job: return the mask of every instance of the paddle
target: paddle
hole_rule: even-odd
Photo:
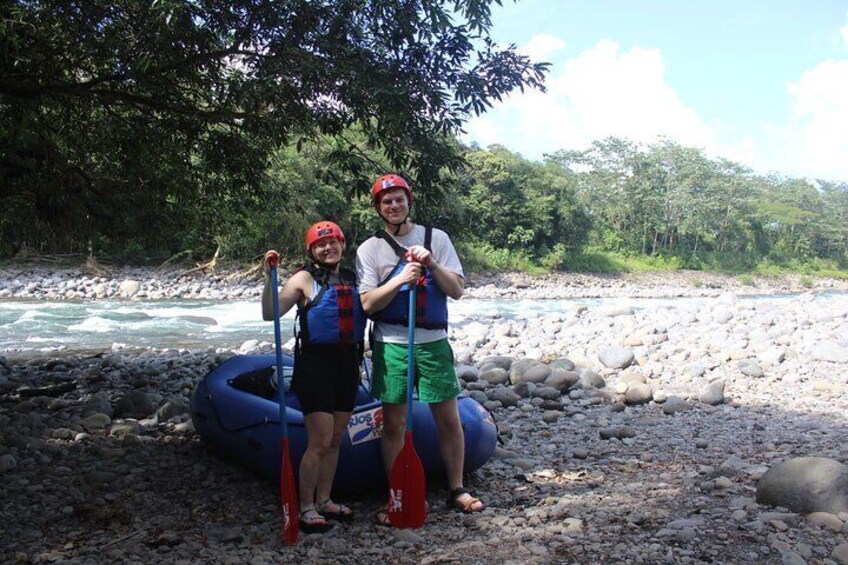
[[[289,545],[296,544],[299,532],[297,488],[290,456],[288,431],[286,415],[286,402],[282,360],[277,268],[279,261],[279,255],[271,255],[268,259],[270,267],[274,320],[277,383],[279,393],[280,417],[282,431],[281,446],[282,455],[280,479],[280,490],[282,513],[282,525],[284,544]]]
[[[396,528],[417,528],[423,525],[426,518],[425,495],[425,478],[422,464],[413,444],[412,427],[413,417],[414,355],[414,330],[415,326],[417,281],[411,284],[409,300],[409,313],[406,422],[406,428],[403,447],[395,460],[390,473],[388,515],[390,523]]]

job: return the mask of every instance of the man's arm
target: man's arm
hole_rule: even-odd
[[[360,297],[365,314],[372,314],[385,308],[397,294],[402,286],[417,280],[421,272],[421,264],[414,262],[408,262],[403,268],[399,275],[391,278],[384,284],[361,294]]]
[[[415,245],[409,248],[410,255],[417,261],[429,268],[433,279],[440,290],[446,295],[456,300],[460,299],[463,294],[464,288],[464,278],[458,274],[441,266],[436,260],[435,256],[423,246]]]
[[[430,270],[433,279],[441,291],[446,295],[454,300],[458,300],[462,297],[464,290],[464,278],[455,273],[444,268],[434,261],[431,261]]]

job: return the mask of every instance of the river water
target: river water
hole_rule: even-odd
[[[145,301],[108,300],[81,302],[28,301],[0,300],[0,353],[32,353],[58,351],[92,351],[107,350],[116,346],[134,348],[237,348],[248,339],[273,342],[273,324],[262,321],[259,300],[207,301],[191,300]],[[470,316],[528,317],[568,312],[579,305],[594,306],[601,304],[628,304],[638,309],[663,307],[698,308],[715,299],[705,298],[618,298],[612,299],[508,300],[464,299],[450,304],[450,324],[459,325]],[[294,323],[294,311],[283,317],[281,327],[284,342],[291,337]],[[848,293],[836,292],[818,295],[817,300],[829,300],[844,306],[848,301]],[[739,299],[743,301],[790,300],[794,295],[760,295]]]

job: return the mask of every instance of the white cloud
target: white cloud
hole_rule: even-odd
[[[836,180],[848,180],[848,98],[845,94],[848,90],[848,60],[827,60],[802,74],[798,81],[787,86],[787,91],[793,102],[792,115],[788,124],[778,132],[784,143],[778,156],[782,168],[789,167],[799,175],[821,177]]]
[[[561,65],[553,67],[546,83],[547,93],[532,91],[514,94],[482,117],[473,119],[468,123],[466,141],[475,140],[483,146],[498,142],[530,158],[539,158],[542,154],[560,149],[583,149],[593,141],[610,136],[624,137],[637,142],[652,142],[664,135],[685,145],[708,148],[715,145],[715,134],[665,81],[662,55],[659,50],[636,47],[621,53],[617,42],[604,40]],[[556,45],[550,36],[536,40],[536,50],[541,45]]]
[[[843,42],[843,46],[847,49],[848,49],[848,23],[846,23],[846,25],[840,30],[840,34]]]
[[[540,34],[532,37],[528,44],[519,48],[518,52],[529,57],[532,61],[547,61],[551,55],[565,48],[567,44],[561,39],[551,35],[545,34]]]
[[[848,180],[848,79],[848,59],[824,61],[804,73],[786,89],[788,117],[778,116],[756,129],[740,131],[737,124],[717,121],[706,123],[692,107],[686,105],[675,89],[666,82],[663,57],[660,50],[635,47],[623,52],[615,41],[605,40],[571,58],[552,66],[546,85],[547,93],[532,90],[514,93],[485,114],[468,122],[464,142],[475,141],[484,147],[496,142],[533,160],[561,149],[583,150],[594,141],[611,136],[626,138],[636,142],[651,143],[664,136],[686,146],[701,148],[711,159],[720,156],[748,166],[758,173],[774,171],[790,176],[820,178],[841,181]],[[563,47],[551,36],[536,37],[525,49],[529,52],[550,54]],[[848,43],[848,25],[840,31]]]

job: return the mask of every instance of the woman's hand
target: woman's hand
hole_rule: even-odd
[[[279,266],[280,256],[278,252],[274,250],[268,250],[265,254],[263,258],[263,273],[266,275],[270,274],[270,270],[272,266]]]

